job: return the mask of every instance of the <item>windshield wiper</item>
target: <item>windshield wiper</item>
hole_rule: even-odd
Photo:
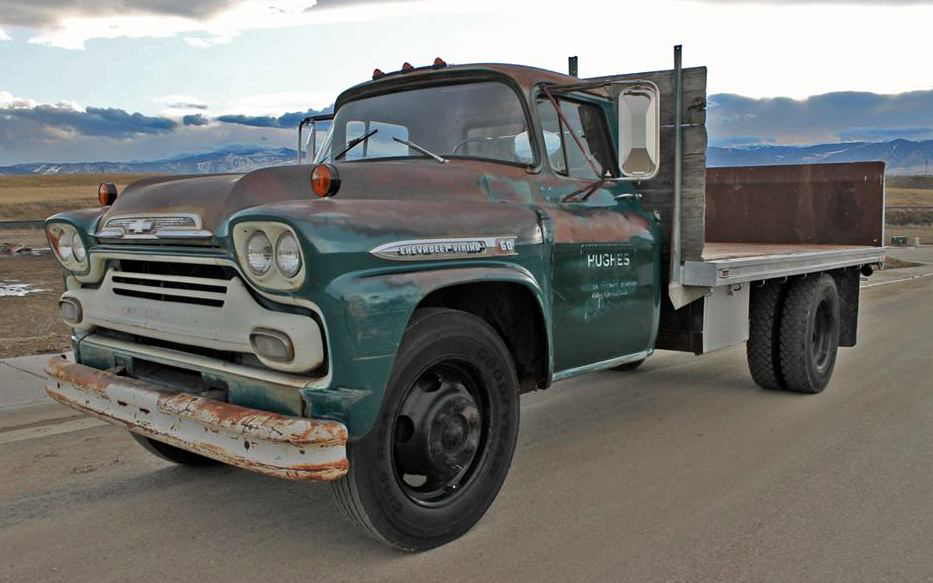
[[[393,140],[408,146],[434,159],[440,163],[444,164],[448,163],[448,160],[408,140],[402,139],[397,137],[393,137]]]
[[[367,140],[373,135],[378,132],[378,129],[374,129],[369,132],[350,141],[344,149],[339,152],[336,156],[333,157],[334,161],[338,160],[355,147],[359,144]]]

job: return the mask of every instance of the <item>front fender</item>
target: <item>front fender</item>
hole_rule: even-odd
[[[458,285],[489,282],[521,284],[533,294],[547,322],[549,318],[545,293],[532,273],[522,266],[506,262],[485,262],[466,266],[452,266],[426,270],[390,272],[357,272],[338,277],[327,285],[323,300],[325,312],[336,315],[328,318],[328,346],[331,351],[334,384],[327,389],[308,389],[303,392],[307,402],[311,403],[311,415],[333,417],[346,424],[352,438],[359,438],[367,433],[377,418],[399,346],[412,315],[422,301],[434,291]]]

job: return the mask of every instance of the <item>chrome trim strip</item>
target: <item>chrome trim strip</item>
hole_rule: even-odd
[[[107,219],[105,226],[96,233],[95,237],[102,239],[140,239],[145,240],[183,238],[190,239],[209,238],[213,236],[212,232],[202,228],[202,221],[199,215],[192,213],[136,213],[132,214],[112,216]],[[186,224],[179,226],[164,226],[152,232],[142,232],[153,228],[153,223],[157,224],[159,219],[170,220],[183,220]],[[139,231],[127,233],[126,221],[136,221],[139,225]],[[148,218],[152,222],[147,222]]]
[[[410,240],[396,241],[383,244],[371,249],[370,254],[380,258],[395,261],[416,261],[501,256],[512,256],[517,255],[515,247],[517,236],[488,236]]]
[[[654,351],[653,348],[643,351],[606,360],[561,371],[553,374],[552,379],[554,382],[591,372],[610,368],[631,362],[645,359],[652,355]]]

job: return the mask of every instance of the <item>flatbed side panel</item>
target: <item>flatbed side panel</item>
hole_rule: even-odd
[[[776,244],[821,244],[883,246],[884,192],[884,162],[861,162],[853,163],[710,168],[706,171],[706,242],[738,242]]]

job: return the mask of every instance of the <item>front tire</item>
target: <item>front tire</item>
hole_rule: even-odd
[[[823,391],[831,378],[837,356],[840,333],[840,301],[834,278],[825,274],[798,279],[790,284],[782,311],[780,329],[780,353],[781,371],[786,389],[797,392],[815,394]]]
[[[494,329],[478,317],[461,311],[431,308],[417,311],[403,338],[378,419],[365,437],[348,445],[349,474],[332,484],[336,502],[348,519],[377,540],[405,551],[422,551],[436,547],[462,536],[482,517],[500,490],[509,469],[517,438],[519,421],[518,378],[509,350]]]
[[[220,462],[192,452],[137,434],[131,432],[130,434],[141,446],[154,455],[164,460],[181,465],[196,467],[204,467],[219,464]]]

